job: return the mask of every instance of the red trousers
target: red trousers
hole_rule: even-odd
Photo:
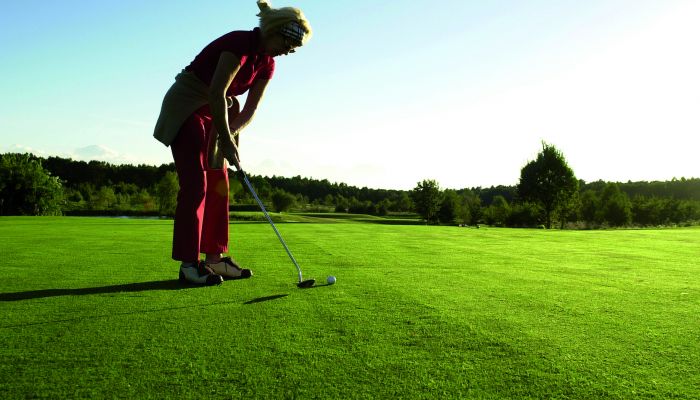
[[[208,148],[212,123],[208,105],[194,113],[185,121],[171,147],[180,186],[174,223],[172,259],[185,262],[199,262],[200,253],[211,254],[228,252],[229,224],[229,206],[228,197],[229,185],[227,169],[210,169],[207,162]]]

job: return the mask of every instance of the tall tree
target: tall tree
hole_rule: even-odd
[[[552,145],[542,142],[542,150],[537,156],[536,160],[530,162],[522,168],[518,191],[521,198],[527,201],[532,201],[541,205],[545,213],[546,228],[551,228],[553,211],[570,200],[570,198],[578,191],[578,182],[572,170],[568,165],[562,153]]]
[[[431,223],[437,222],[438,218],[438,214],[442,201],[443,196],[438,183],[434,180],[424,180],[418,183],[411,193],[411,196],[415,206],[416,211],[426,222]]]

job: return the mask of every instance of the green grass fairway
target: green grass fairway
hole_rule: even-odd
[[[284,223],[278,227],[309,279],[337,275],[338,284],[298,290],[296,271],[270,227],[262,222],[231,224],[232,254],[256,276],[210,288],[181,287],[176,281],[178,265],[170,259],[172,221],[93,218],[4,218],[0,218],[0,343],[0,398],[294,398],[365,399],[559,398],[580,399],[613,398],[699,399],[700,385],[700,229],[582,231],[483,229],[373,223]]]

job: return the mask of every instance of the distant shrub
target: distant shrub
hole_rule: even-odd
[[[40,161],[27,154],[19,154],[10,153],[0,155],[0,215],[61,215],[64,198],[63,186],[58,178],[50,175],[42,166]]]
[[[533,203],[526,202],[526,203],[515,204],[511,207],[510,212],[506,221],[506,225],[512,227],[534,227],[542,224],[542,217],[543,211],[541,207]]]
[[[272,197],[272,201],[275,212],[282,212],[287,211],[295,204],[296,200],[295,196],[281,189],[278,189],[273,192]]]

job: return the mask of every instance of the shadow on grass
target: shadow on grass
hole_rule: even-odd
[[[257,298],[246,302],[244,304],[248,305],[257,303],[269,301],[278,299],[283,298],[288,296],[288,294],[282,294],[278,295],[275,295]]]
[[[175,290],[191,288],[206,287],[201,286],[181,284],[178,280],[170,280],[108,286],[95,288],[73,289],[52,289],[13,293],[6,293],[0,294],[0,301],[12,301],[70,295],[81,295],[138,292],[154,290]],[[6,325],[0,325],[0,329],[6,329],[64,323],[81,322],[134,315],[143,315],[151,313],[160,313],[170,311],[193,309],[200,309],[207,307],[235,304],[237,302],[231,300],[210,303],[150,309],[145,309],[94,315],[82,315],[73,317]]]
[[[324,283],[326,284],[313,284],[315,285],[308,288],[305,289],[311,289],[323,287],[330,286],[332,286],[332,284]]]
[[[332,286],[332,284],[324,283],[314,283],[313,286],[305,287],[300,287],[299,290],[306,290],[319,288],[321,287]]]
[[[164,280],[159,281],[135,283],[88,288],[68,289],[48,289],[10,293],[0,293],[0,301],[15,301],[45,298],[49,297],[103,294],[118,293],[139,292],[157,290],[176,290],[195,287],[198,286],[189,286],[181,284],[178,280]]]

